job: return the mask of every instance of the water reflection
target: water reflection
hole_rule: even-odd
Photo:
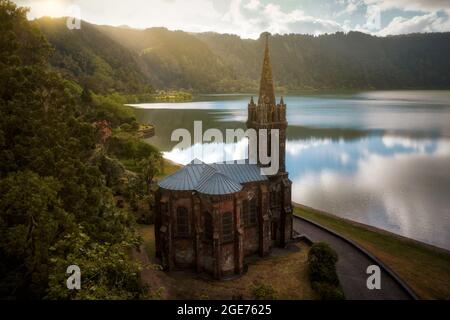
[[[288,97],[288,139],[286,147],[286,163],[293,185],[293,200],[300,203],[442,247],[450,249],[450,92],[432,93],[396,92],[330,96]],[[233,159],[241,159],[247,157],[247,143],[243,140],[233,144],[218,144],[196,145],[184,151],[174,148],[176,142],[170,142],[170,134],[174,128],[188,128],[192,133],[193,120],[202,120],[204,129],[214,127],[223,131],[227,128],[245,128],[247,97],[239,97],[184,104],[166,104],[159,110],[137,109],[136,114],[140,121],[146,121],[156,124],[157,136],[149,140],[165,151],[165,157],[180,163],[188,163],[195,155],[208,163]]]
[[[406,145],[389,144],[392,139],[388,136],[366,139],[341,146],[329,146],[326,151],[320,147],[305,150],[302,155],[288,160],[309,163],[320,158],[319,162],[311,166],[301,167],[292,173],[294,201],[324,210],[333,212],[341,216],[357,221],[384,228],[402,235],[448,248],[450,241],[450,224],[448,191],[450,184],[449,160],[450,156],[450,141],[443,141],[438,143],[425,141],[411,145],[405,140]]]

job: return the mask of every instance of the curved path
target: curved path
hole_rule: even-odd
[[[404,300],[413,298],[399,282],[380,265],[381,273],[381,290],[369,290],[365,284],[369,275],[366,272],[367,266],[377,264],[368,255],[340,237],[313,223],[302,218],[294,217],[294,230],[301,235],[305,235],[314,242],[326,242],[338,253],[339,259],[337,263],[337,271],[340,282],[345,294],[346,299],[371,300]]]

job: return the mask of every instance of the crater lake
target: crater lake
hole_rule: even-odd
[[[354,93],[329,93],[294,95],[286,96],[288,126],[286,150],[286,167],[293,184],[292,193],[293,201],[355,221],[367,224],[440,247],[450,249],[450,91],[369,91]],[[246,128],[247,106],[251,95],[240,94],[236,95],[204,95],[195,97],[194,101],[179,103],[154,103],[133,105],[138,122],[150,123],[156,125],[156,135],[146,140],[159,148],[167,159],[183,164],[190,162],[194,156],[208,163],[247,157],[247,143],[245,139],[231,143],[218,143],[196,144],[184,150],[175,147],[179,141],[171,141],[171,133],[178,128],[187,128],[193,134],[193,121],[202,121],[204,131],[210,128],[217,128],[225,134],[225,129]]]

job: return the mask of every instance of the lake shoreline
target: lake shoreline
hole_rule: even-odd
[[[305,210],[315,214],[320,214],[329,217],[333,219],[340,220],[344,223],[355,225],[359,227],[367,229],[373,232],[379,233],[380,235],[384,235],[397,238],[401,241],[409,241],[421,246],[427,247],[431,250],[442,251],[443,254],[450,254],[450,250],[428,243],[412,238],[405,236],[377,227],[367,224],[352,220],[347,218],[341,217],[335,214],[322,210],[318,209],[305,205],[294,202],[292,202],[293,207]]]
[[[353,241],[372,254],[395,272],[402,280],[406,282],[421,299],[450,299],[450,251],[378,228],[336,216],[332,214],[293,202],[294,210],[295,215],[306,218],[327,228]]]
[[[374,91],[352,95],[328,96],[286,96],[289,125],[287,132],[286,155],[286,166],[293,184],[293,201],[310,205],[342,217],[449,250],[450,223],[447,209],[450,204],[447,193],[450,187],[449,163],[450,157],[450,91],[411,91]],[[238,95],[203,96],[204,102],[144,104],[133,108],[138,121],[156,124],[157,133],[153,138],[145,140],[164,152],[164,157],[184,164],[190,162],[194,154],[207,164],[246,157],[246,145],[242,142],[203,143],[202,147],[191,143],[190,147],[183,149],[177,147],[178,141],[171,141],[170,136],[177,128],[184,128],[191,132],[191,140],[195,121],[201,121],[203,130],[214,128],[224,132],[229,129],[244,128],[247,115],[248,96]]]
[[[361,88],[359,89],[313,89],[297,90],[282,92],[278,95],[279,97],[294,96],[305,96],[305,97],[317,95],[321,96],[332,95],[341,95],[376,92],[397,92],[401,91],[408,92],[416,92],[420,91],[429,92],[445,92],[450,90],[450,88],[413,88],[393,89],[391,88],[387,89]],[[206,100],[199,99],[197,98],[206,97],[252,97],[250,96],[257,97],[259,92],[247,92],[225,93],[218,92],[214,93],[192,92],[190,99],[182,100],[152,100],[147,102],[143,101],[126,103],[125,106],[137,107],[141,104],[150,104],[173,103],[179,104],[193,102],[201,102]]]
[[[372,226],[337,216],[328,212],[312,208],[292,201],[295,215],[306,218],[323,226],[353,241],[369,252],[395,272],[421,299],[450,299],[450,251],[445,249]],[[164,158],[166,164],[172,168],[159,177],[159,179],[174,172],[183,165]]]

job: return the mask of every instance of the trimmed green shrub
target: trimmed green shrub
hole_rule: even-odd
[[[313,288],[317,293],[321,299],[326,300],[344,299],[344,295],[340,285],[336,270],[336,263],[338,260],[338,254],[326,243],[320,242],[313,245],[310,250],[308,257],[309,276]]]
[[[331,285],[323,282],[314,282],[312,285],[313,289],[319,296],[321,300],[344,300],[345,298],[344,294],[341,288],[338,286]]]
[[[324,243],[318,243],[313,245],[309,253],[308,260],[309,264],[310,278],[312,282],[323,282],[334,285],[338,285],[339,283],[335,267],[335,265],[338,260],[337,254],[328,244]]]

